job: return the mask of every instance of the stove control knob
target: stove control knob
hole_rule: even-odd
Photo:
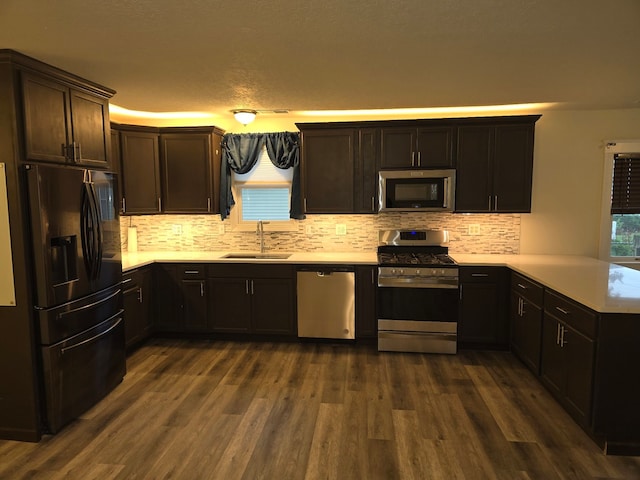
[[[416,269],[415,271],[415,275],[418,276],[420,276],[420,269]]]
[[[399,269],[399,275],[403,275],[404,274],[404,270],[403,269]]]
[[[394,275],[396,274],[396,269],[394,268],[391,269],[391,274]]]
[[[436,269],[432,269],[431,271],[431,275],[434,276],[438,275],[437,274],[437,270]]]

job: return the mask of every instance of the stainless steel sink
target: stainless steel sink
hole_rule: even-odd
[[[237,259],[287,259],[292,255],[289,253],[228,253],[220,258]]]

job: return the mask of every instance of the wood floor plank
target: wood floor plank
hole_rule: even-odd
[[[412,354],[377,352],[375,346],[346,344],[208,341],[154,339],[129,355],[127,377],[110,395],[54,436],[46,436],[37,444],[0,440],[0,479],[142,479],[202,480],[337,478],[346,479],[509,479],[536,480],[573,479],[640,479],[640,457],[607,457],[573,421],[530,372],[508,352],[461,351],[456,355]]]

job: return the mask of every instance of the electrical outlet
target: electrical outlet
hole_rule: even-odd
[[[468,234],[471,235],[480,235],[480,225],[478,224],[471,224],[469,225],[468,226]]]
[[[223,224],[219,225],[218,230],[218,234],[224,234],[225,232],[225,226],[226,225]]]
[[[336,235],[346,235],[346,224],[336,224]]]
[[[172,233],[175,234],[181,235],[182,233],[182,225],[180,224],[173,224],[172,227]]]

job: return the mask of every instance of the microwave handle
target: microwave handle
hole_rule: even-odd
[[[449,206],[447,200],[448,200],[448,196],[447,193],[449,189],[449,178],[444,178],[443,186],[444,190],[444,196],[443,194],[444,199],[443,208],[448,208]]]

